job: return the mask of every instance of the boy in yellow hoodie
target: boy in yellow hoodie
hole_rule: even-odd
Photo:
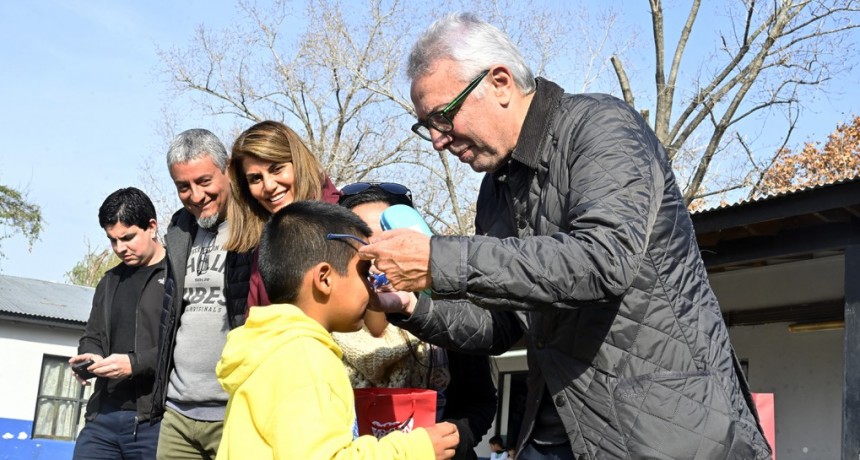
[[[259,270],[273,306],[252,309],[245,325],[230,332],[216,371],[220,383],[230,395],[218,459],[447,459],[452,457],[459,439],[455,425],[446,422],[407,433],[393,432],[378,440],[374,436],[357,436],[353,391],[341,361],[342,352],[329,333],[358,331],[361,327],[363,315],[374,293],[368,279],[370,264],[358,258],[357,248],[371,233],[366,224],[348,209],[320,202],[304,201],[291,204],[274,214],[264,229],[259,248]]]

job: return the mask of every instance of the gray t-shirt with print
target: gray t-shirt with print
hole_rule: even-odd
[[[224,293],[224,277],[227,253],[223,248],[228,236],[227,222],[222,222],[214,232],[201,228],[197,231],[187,263],[183,297],[184,310],[181,316],[173,353],[174,367],[170,374],[167,396],[167,405],[192,419],[206,421],[219,421],[224,419],[228,395],[221,387],[216,377],[215,370],[229,331]]]

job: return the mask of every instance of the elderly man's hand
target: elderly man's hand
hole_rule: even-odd
[[[430,237],[410,229],[404,228],[384,232],[370,239],[371,244],[359,248],[359,254],[362,259],[373,260],[375,267],[384,273],[395,289],[402,291],[417,292],[430,288],[432,283],[430,271]]]

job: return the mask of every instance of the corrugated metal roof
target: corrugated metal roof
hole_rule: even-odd
[[[0,275],[0,312],[5,312],[33,317],[86,323],[88,319],[95,289],[93,288],[4,275]]]
[[[826,188],[842,184],[856,182],[860,182],[860,176],[843,179],[832,182],[804,187],[798,188],[793,190],[767,195],[753,199],[747,199],[732,203],[717,205],[691,212],[691,214],[700,214],[712,211],[738,207],[752,203],[756,203],[804,192]]]

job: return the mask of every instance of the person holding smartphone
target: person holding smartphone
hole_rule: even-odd
[[[77,438],[73,459],[114,458],[155,458],[160,423],[150,424],[149,419],[159,332],[159,318],[164,290],[165,250],[156,238],[157,232],[156,210],[146,193],[131,187],[117,190],[106,198],[99,210],[99,222],[111,243],[111,248],[123,262],[107,272],[97,286],[90,315],[76,355],[69,360],[77,380],[83,385],[90,385],[89,379],[95,378],[95,389],[87,405],[85,425]]]

